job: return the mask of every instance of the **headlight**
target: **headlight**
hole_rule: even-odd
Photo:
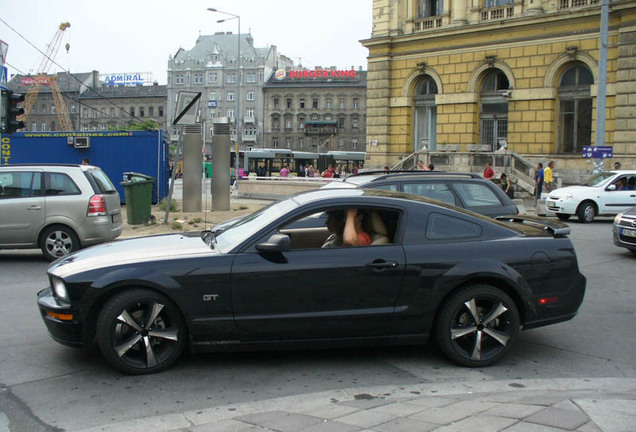
[[[615,218],[614,221],[614,223],[618,224],[623,215],[623,213],[618,213]]]
[[[561,200],[564,201],[565,201],[569,200],[573,198],[573,195],[570,193],[566,193],[565,195],[561,196]]]
[[[64,300],[68,302],[70,302],[70,301],[66,287],[64,283],[61,279],[53,277],[51,280],[52,282],[52,287],[55,294],[57,298]]]

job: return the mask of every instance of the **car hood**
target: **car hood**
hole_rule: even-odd
[[[98,245],[79,251],[53,262],[49,268],[49,273],[61,277],[99,268],[109,267],[124,264],[132,264],[138,262],[143,262],[194,255],[216,254],[217,252],[209,248],[197,232],[186,234],[167,234],[115,241]]]
[[[575,197],[588,195],[592,194],[596,194],[601,189],[597,187],[574,185],[576,186],[570,186],[557,189],[551,192],[548,196],[557,198],[569,193]]]

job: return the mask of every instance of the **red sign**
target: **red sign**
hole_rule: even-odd
[[[36,78],[22,78],[20,82],[21,87],[22,86],[37,85],[50,85],[48,78],[40,78],[34,77]]]
[[[289,78],[336,78],[349,77],[353,78],[357,76],[356,71],[354,70],[301,70],[295,71],[293,70],[288,72]]]

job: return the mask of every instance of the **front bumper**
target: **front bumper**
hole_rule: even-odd
[[[626,248],[632,251],[636,251],[636,237],[633,236],[636,231],[636,227],[628,226],[624,226],[614,223],[612,228],[613,238],[613,243],[617,246]],[[631,235],[625,235],[629,233]]]
[[[578,203],[574,202],[572,199],[564,200],[555,197],[555,198],[548,196],[545,203],[546,208],[548,211],[556,213],[573,215],[576,214],[577,206]]]
[[[70,346],[81,347],[85,345],[83,341],[82,333],[82,327],[76,320],[76,316],[71,320],[63,320],[55,317],[55,315],[72,315],[73,312],[70,304],[60,300],[54,296],[50,287],[44,289],[37,294],[37,301],[40,312],[49,333],[53,339],[62,344]]]

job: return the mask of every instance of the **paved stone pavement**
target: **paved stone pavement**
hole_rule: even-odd
[[[486,381],[475,383],[423,384],[416,386],[360,388],[300,395],[184,412],[165,413],[159,416],[82,430],[81,432],[122,432],[143,431],[166,432],[236,432],[259,431],[294,432],[491,432],[560,432],[565,431],[588,432],[633,432],[636,428],[636,379],[601,378],[583,379],[567,379]]]

